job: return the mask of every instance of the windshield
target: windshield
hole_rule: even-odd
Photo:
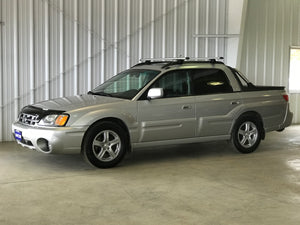
[[[113,77],[97,87],[87,94],[92,94],[106,96],[121,98],[127,99],[131,99],[148,83],[161,72],[159,71],[150,70],[134,69],[129,69]]]

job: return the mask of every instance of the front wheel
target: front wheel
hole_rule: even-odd
[[[117,124],[112,122],[106,121],[102,121],[104,122],[99,122],[91,127],[87,132],[84,138],[82,148],[82,154],[85,160],[94,166],[100,168],[108,168],[113,167],[119,163],[124,157],[126,152],[127,146],[126,134],[123,128]]]
[[[232,141],[237,150],[242,153],[250,153],[256,150],[260,143],[261,139],[262,129],[263,129],[261,124],[256,118],[248,117],[250,118],[244,117],[242,117],[237,121],[232,134]]]

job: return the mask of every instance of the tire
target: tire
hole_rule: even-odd
[[[81,152],[85,160],[92,165],[99,168],[110,168],[115,166],[124,158],[126,151],[128,147],[128,143],[127,136],[125,131],[122,127],[115,123],[108,121],[103,121],[97,123],[90,128],[86,133],[84,137],[82,148]]]
[[[261,122],[256,118],[255,117],[243,116],[237,120],[232,133],[232,141],[235,147],[239,152],[247,154],[247,153],[251,153],[256,150],[260,143],[262,138],[262,134],[263,128]]]

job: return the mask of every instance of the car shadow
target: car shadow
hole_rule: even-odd
[[[245,154],[241,154],[227,141],[216,141],[212,142],[208,142],[189,144],[185,144],[164,146],[160,146],[145,148],[134,149],[131,153],[127,154],[122,162],[113,169],[124,169],[132,166],[145,165],[158,165],[161,163],[179,163],[194,160],[203,161],[207,159],[218,160],[224,160],[231,157],[241,157]],[[24,163],[29,163],[35,168],[43,168],[46,170],[50,170],[58,172],[62,171],[67,172],[94,170],[98,169],[86,162],[80,154],[65,155],[63,154],[44,154],[30,150],[25,150],[16,144],[16,160]],[[259,150],[261,152],[267,151],[261,146]]]
[[[123,163],[120,164],[123,166],[137,165],[144,164],[157,164],[167,162],[183,162],[186,160],[195,160],[211,158],[217,159],[222,157],[240,155],[227,141],[216,141],[212,142],[189,144],[185,144],[165,146],[160,146],[153,148],[144,148],[136,149],[131,153],[127,155]]]
[[[60,155],[41,155],[34,159],[34,163],[41,163],[43,166],[48,167],[54,167],[51,169],[64,170],[76,171],[81,170],[92,170],[95,168],[86,162],[84,160],[80,154],[76,154],[68,155],[58,154]]]

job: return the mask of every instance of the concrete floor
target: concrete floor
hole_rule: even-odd
[[[96,169],[88,165],[77,155],[46,155],[25,149],[12,142],[0,143],[0,224],[173,224],[231,224],[273,224],[300,224],[300,126],[293,126],[280,133],[275,132],[269,133],[256,152],[248,155],[239,154],[225,142],[218,142],[156,148],[136,151],[130,155],[116,168],[104,170]]]

